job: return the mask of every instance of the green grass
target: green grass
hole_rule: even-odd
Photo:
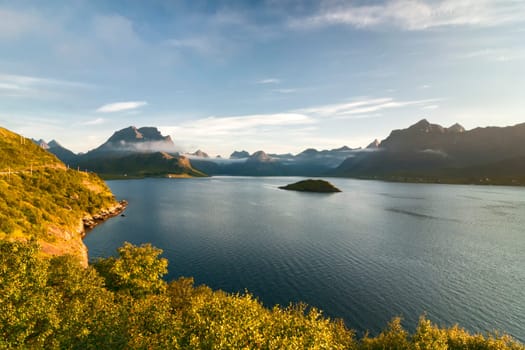
[[[95,175],[68,169],[53,155],[44,150],[29,140],[0,127],[0,239],[14,240],[26,240],[35,238],[46,247],[45,251],[51,254],[77,253],[84,254],[85,250],[81,241],[81,234],[83,230],[82,219],[85,215],[94,214],[117,203],[106,184]]]

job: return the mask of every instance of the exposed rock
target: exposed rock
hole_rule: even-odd
[[[87,215],[82,219],[84,231],[82,235],[85,236],[86,232],[92,229],[100,223],[110,218],[121,214],[126,208],[128,203],[124,200],[122,200],[110,208],[103,209],[99,213],[92,215]]]
[[[265,152],[261,150],[254,153],[249,157],[247,161],[254,162],[268,162],[272,161],[272,158],[265,153]]]
[[[447,132],[458,133],[462,133],[466,131],[464,127],[457,123],[456,123],[445,130],[449,131]]]
[[[366,148],[367,149],[375,149],[379,148],[380,142],[376,139],[370,143]]]
[[[231,154],[229,158],[232,159],[236,159],[247,158],[251,155],[247,151],[243,150],[244,151],[235,151]]]
[[[194,153],[190,153],[190,155],[203,158],[209,158],[209,155],[205,152],[203,152],[203,151],[199,149],[200,150],[195,151]]]

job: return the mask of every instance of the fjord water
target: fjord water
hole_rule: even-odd
[[[99,226],[84,239],[91,258],[113,255],[125,240],[137,244],[148,242],[164,250],[164,255],[169,261],[169,279],[193,275],[196,283],[231,292],[250,291],[268,306],[302,301],[322,309],[327,316],[343,318],[348,326],[359,331],[369,330],[376,334],[393,316],[402,316],[407,329],[413,327],[422,313],[437,324],[450,326],[457,323],[471,331],[502,330],[525,342],[525,188],[391,183],[345,179],[329,179],[344,192],[335,194],[304,193],[279,190],[278,186],[301,180],[297,178],[266,178],[214,177],[199,179],[155,179],[107,181],[118,199],[128,199],[129,205],[124,217],[116,217]]]

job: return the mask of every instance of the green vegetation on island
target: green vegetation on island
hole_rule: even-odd
[[[308,179],[309,180],[304,180],[291,184],[285,186],[279,187],[280,189],[297,191],[310,192],[329,193],[342,192],[339,189],[330,183],[324,180],[320,180]]]
[[[422,316],[414,333],[410,334],[402,328],[400,319],[395,318],[381,334],[357,339],[354,332],[346,328],[342,322],[325,318],[319,310],[300,305],[267,309],[250,294],[230,294],[203,286],[194,286],[192,278],[182,278],[168,283],[161,278],[167,272],[167,261],[159,257],[162,251],[149,245],[135,246],[128,243],[118,249],[118,256],[98,260],[87,268],[82,267],[75,258],[64,256],[45,258],[38,254],[38,244],[33,240],[27,242],[0,242],[0,349],[255,349],[340,349],[357,350],[390,349],[450,349],[525,350],[524,346],[506,335],[472,335],[457,326],[441,329]]]

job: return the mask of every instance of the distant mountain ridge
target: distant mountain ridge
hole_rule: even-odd
[[[193,156],[203,158],[210,158],[208,154],[205,152],[199,149],[200,150],[198,150],[193,153],[189,153],[190,156]]]
[[[339,176],[378,178],[405,181],[457,182],[466,183],[495,183],[522,184],[524,176],[522,163],[525,158],[525,149],[522,144],[525,139],[525,123],[504,127],[495,127],[477,128],[466,131],[459,123],[447,128],[423,120],[405,129],[395,130],[381,143],[375,152],[360,154],[344,161],[332,174]],[[495,173],[492,163],[503,167]]]
[[[201,150],[188,154],[189,160],[177,153],[172,137],[162,135],[155,127],[136,128],[132,126],[115,132],[104,144],[86,154],[76,155],[53,141],[48,144],[41,140],[35,142],[56,155],[66,163],[103,174],[138,176],[162,176],[166,175],[199,176],[207,175],[256,176],[334,176],[372,178],[402,181],[481,183],[522,184],[524,176],[522,163],[525,158],[525,149],[522,145],[525,138],[525,123],[506,127],[490,127],[467,130],[458,123],[445,127],[423,119],[407,128],[394,130],[381,143],[376,139],[363,149],[344,146],[328,150],[308,148],[297,154],[269,154],[261,150],[251,154],[246,151],[234,151],[228,159],[211,158]]]
[[[95,172],[104,177],[133,177],[156,176],[183,177],[205,176],[207,175],[193,168],[189,159],[177,153],[173,140],[168,136],[163,136],[156,127],[140,127],[131,126],[115,132],[100,146],[84,154],[75,154],[61,146],[55,141],[50,142],[48,150],[70,166]]]
[[[361,152],[363,149],[353,149],[345,146],[339,148],[319,151],[313,148],[308,148],[296,155],[290,154],[268,154],[261,150],[250,154],[246,151],[234,151],[230,156],[229,162],[228,160],[216,162],[212,159],[208,160],[201,159],[197,160],[191,160],[194,167],[210,175],[253,176],[319,176],[324,175],[333,170],[347,158],[357,152]]]
[[[236,159],[247,158],[251,155],[247,151],[243,150],[244,151],[235,151],[231,154],[229,158],[232,159]]]
[[[135,126],[131,126],[117,131],[104,143],[95,149],[88,152],[87,154],[110,153],[148,153],[157,151],[172,152],[176,152],[175,146],[170,136],[163,136],[156,127],[146,127],[136,128]]]

